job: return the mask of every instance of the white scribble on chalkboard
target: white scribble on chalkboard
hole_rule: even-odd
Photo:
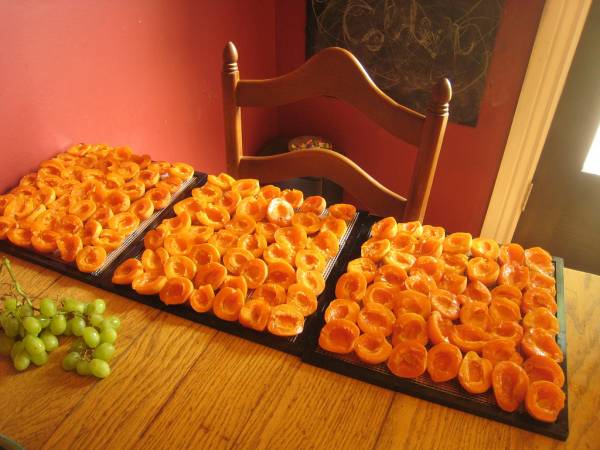
[[[485,86],[485,79],[490,63],[494,39],[502,8],[502,0],[312,0],[309,9],[309,23],[308,38],[311,51],[334,45],[349,49],[361,60],[376,83],[391,96],[408,104],[418,110],[424,111],[432,85],[443,76],[449,76],[453,83],[454,98],[450,118],[463,123],[476,124],[481,95]],[[314,23],[314,32],[310,30],[311,19]]]

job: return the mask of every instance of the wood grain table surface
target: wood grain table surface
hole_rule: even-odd
[[[565,300],[566,298],[570,435],[566,443],[384,389],[305,364],[298,358],[188,321],[107,292],[11,257],[16,275],[30,294],[37,296],[73,296],[85,301],[103,297],[107,303],[107,314],[116,314],[122,320],[110,377],[102,380],[66,372],[59,366],[68,348],[68,339],[50,355],[49,364],[17,373],[7,358],[0,358],[0,433],[9,436],[28,449],[47,448],[72,449],[187,448],[301,448],[520,449],[551,448],[600,449],[600,384],[596,378],[600,370],[600,277],[565,269]],[[8,276],[3,273],[0,282],[7,282]]]

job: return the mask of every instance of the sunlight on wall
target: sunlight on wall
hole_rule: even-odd
[[[600,175],[600,124],[597,130],[595,136],[584,163],[582,170],[582,172],[598,175]]]

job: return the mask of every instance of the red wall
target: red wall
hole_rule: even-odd
[[[441,155],[425,222],[440,225],[452,231],[469,231],[477,235],[480,231],[497,174],[543,7],[544,0],[507,0],[497,35],[491,64],[488,74],[477,128],[449,123]],[[385,185],[401,193],[407,192],[416,152],[384,131],[379,129],[353,108],[330,99],[315,99],[280,108],[278,117],[280,134],[290,137],[305,134],[319,134],[331,139],[334,144]],[[300,1],[294,2],[279,1],[276,5],[277,67],[279,75],[298,67],[305,59],[305,3]]]
[[[40,161],[77,142],[128,144],[137,152],[150,153],[155,159],[182,160],[194,164],[197,168],[213,172],[225,169],[220,77],[222,47],[229,40],[233,39],[242,55],[253,55],[244,59],[245,76],[260,77],[275,74],[275,0],[238,1],[234,0],[130,0],[124,1],[20,0],[0,2],[0,43],[0,142],[2,146],[0,157],[0,192],[16,182],[20,176],[34,169]],[[276,111],[256,111],[245,112],[245,147],[252,151],[276,134]]]

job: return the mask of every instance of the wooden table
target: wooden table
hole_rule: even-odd
[[[8,435],[29,449],[44,448],[247,448],[452,448],[496,449],[519,448],[548,448],[599,449],[600,384],[596,379],[600,369],[600,277],[565,269],[569,390],[570,437],[565,443],[364,383],[305,364],[297,358],[185,320],[78,282],[53,272],[11,257],[18,278],[33,296],[73,296],[86,301],[101,297],[107,301],[108,313],[118,314],[122,321],[112,373],[105,381],[68,373],[59,366],[69,344],[64,344],[51,354],[49,364],[17,374],[7,358],[0,359],[0,434]],[[4,273],[0,282],[8,281]]]

